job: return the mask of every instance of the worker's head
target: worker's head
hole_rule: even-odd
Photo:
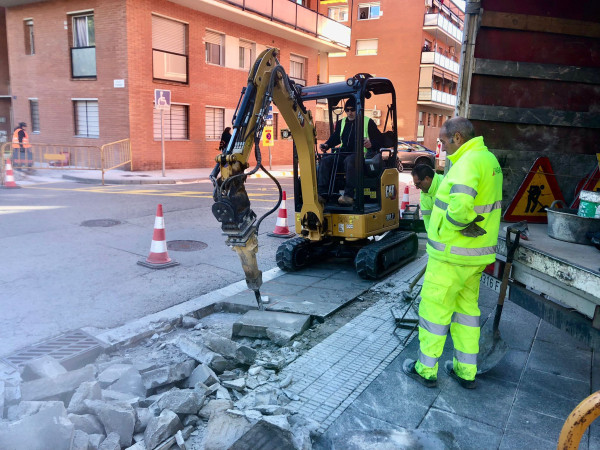
[[[19,124],[19,128],[23,128],[27,127],[27,124],[24,122],[20,122]]]
[[[344,111],[346,112],[347,118],[347,119],[351,121],[355,119],[356,117],[356,101],[354,97],[351,97],[345,101]]]
[[[435,173],[433,169],[429,165],[421,164],[414,167],[411,173],[413,180],[415,186],[420,189],[425,193],[429,192]]]
[[[455,117],[445,122],[440,129],[439,138],[442,144],[442,150],[446,151],[448,155],[452,155],[465,143],[475,137],[474,129],[472,123],[464,117]]]

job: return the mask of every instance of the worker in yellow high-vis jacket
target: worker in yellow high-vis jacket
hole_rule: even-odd
[[[440,130],[440,139],[452,165],[438,188],[427,230],[427,251],[429,258],[422,289],[419,310],[419,333],[420,349],[417,360],[405,360],[402,367],[405,373],[428,387],[437,387],[438,360],[442,354],[447,332],[451,333],[454,345],[454,359],[445,363],[445,371],[464,388],[474,389],[480,336],[478,299],[481,274],[487,265],[494,262],[501,215],[502,183],[503,178],[500,166],[495,156],[485,146],[482,137],[476,137],[471,122],[464,118],[457,117],[447,121]]]
[[[443,175],[435,173],[435,171],[429,165],[423,164],[415,166],[411,172],[415,186],[421,190],[420,201],[421,212],[426,230],[428,228],[436,194],[443,177]]]

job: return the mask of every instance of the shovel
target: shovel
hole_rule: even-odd
[[[506,354],[508,350],[508,345],[501,337],[499,329],[499,324],[502,312],[506,292],[514,255],[519,243],[521,232],[526,228],[526,222],[524,221],[507,228],[506,237],[507,255],[494,318],[492,327],[488,325],[492,323],[489,319],[481,330],[480,343],[477,366],[477,374],[483,374],[495,367]],[[515,235],[515,239],[511,241],[511,234]]]

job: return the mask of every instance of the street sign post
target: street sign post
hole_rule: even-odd
[[[161,140],[162,162],[162,176],[165,177],[165,157],[164,134],[164,110],[170,111],[171,99],[171,94],[170,90],[155,89],[154,94],[155,109],[160,110],[161,124]]]

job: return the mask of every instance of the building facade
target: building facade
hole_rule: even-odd
[[[160,112],[154,108],[155,89],[170,91],[171,110],[164,113],[165,161],[167,168],[213,167],[222,130],[230,124],[242,89],[247,83],[248,70],[258,54],[268,47],[280,48],[280,62],[293,80],[305,85],[316,84],[318,79],[327,78],[328,53],[345,51],[350,43],[350,28],[321,14],[317,0],[227,0],[173,0],[55,0],[40,2],[14,0],[6,10],[6,35],[10,84],[6,94],[10,103],[10,122],[13,127],[21,121],[28,122],[31,142],[72,146],[96,146],[130,137],[133,157],[133,170],[159,169],[162,164]],[[274,108],[273,124],[277,139],[270,151],[271,164],[289,164],[292,160],[292,142],[280,139],[279,132],[285,125]],[[269,158],[263,148],[263,164]],[[0,102],[4,92],[0,83]]]
[[[428,0],[422,1],[404,0],[350,1],[327,1],[327,16],[350,26],[352,30],[351,47],[348,52],[332,52],[329,56],[329,81],[340,81],[362,72],[388,78],[393,82],[396,91],[399,138],[406,140],[418,141],[430,149],[435,149],[439,130],[444,121],[453,116],[455,108],[464,13],[450,0]]]

